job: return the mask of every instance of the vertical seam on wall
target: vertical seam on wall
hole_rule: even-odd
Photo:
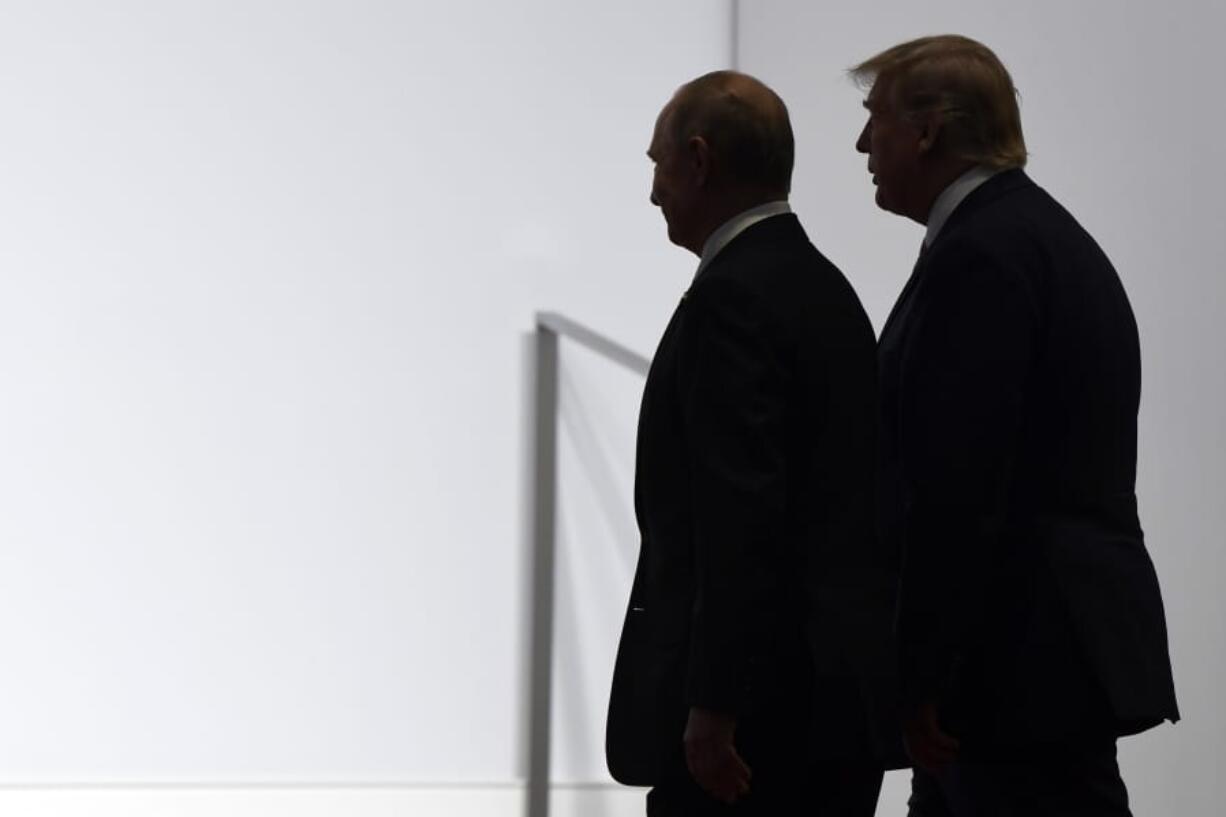
[[[730,0],[730,55],[729,59],[730,67],[734,70],[740,70],[739,60],[740,18],[740,0]]]

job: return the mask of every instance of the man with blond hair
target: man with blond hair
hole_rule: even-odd
[[[650,201],[661,209],[671,241],[699,257],[698,269],[661,339],[643,391],[636,456],[635,507],[642,542],[614,673],[605,744],[613,778],[630,785],[650,786],[646,812],[652,817],[803,814],[872,817],[883,775],[875,754],[892,668],[890,642],[896,567],[873,536],[876,350],[870,323],[848,281],[812,244],[788,203],[794,148],[787,108],[775,93],[751,76],[720,70],[683,85],[659,114],[648,154],[655,167]]]
[[[905,743],[915,766],[911,815],[1127,815],[1127,795],[1116,763],[1115,738],[1178,719],[1158,582],[1143,541],[1134,494],[1140,357],[1136,323],[1119,277],[1103,252],[1071,215],[1023,173],[1026,155],[1013,81],[995,54],[977,41],[941,35],[899,44],[853,68],[851,74],[867,91],[869,118],[855,147],[867,156],[879,207],[927,226],[921,255],[879,338],[881,531],[904,554],[898,618]]]

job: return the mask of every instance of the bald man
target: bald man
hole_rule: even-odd
[[[890,637],[896,567],[877,547],[873,531],[876,341],[859,301],[844,276],[812,245],[788,204],[794,147],[787,110],[779,96],[751,76],[725,71],[705,75],[680,88],[658,117],[648,154],[655,166],[651,200],[663,213],[670,241],[699,256],[697,271],[661,339],[644,390],[638,432],[635,505],[642,545],[613,678],[606,745],[609,768],[619,782],[650,787],[648,815],[763,814],[873,815],[881,781],[874,724],[889,730]]]

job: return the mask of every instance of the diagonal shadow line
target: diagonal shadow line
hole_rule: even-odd
[[[598,757],[603,756],[603,712],[597,713],[589,695],[591,679],[584,672],[585,634],[592,625],[580,602],[585,595],[580,586],[579,555],[560,515],[557,528],[558,559],[556,565],[557,586],[561,592],[557,601],[570,604],[569,614],[562,617],[569,625],[563,629],[555,628],[555,635],[560,641],[557,653],[560,686],[565,685],[565,692],[557,698],[567,702],[567,711],[557,713],[564,721],[560,725],[572,747],[591,747]],[[573,446],[586,477],[594,489],[605,524],[618,543],[636,536],[628,502],[609,456],[573,377],[560,366],[559,377],[559,403],[560,431]],[[623,547],[615,547],[615,556],[627,570],[632,570],[636,554]],[[599,807],[602,815],[606,808],[603,804]]]
[[[559,411],[562,430],[566,433],[584,467],[584,472],[595,491],[607,528],[616,542],[636,543],[638,538],[636,525],[630,521],[633,515],[633,505],[619,486],[611,459],[603,448],[573,379],[563,368],[559,372]],[[633,570],[638,548],[618,547],[616,551],[626,569]]]
[[[560,365],[557,373],[558,403],[557,407],[558,435],[565,434],[572,445],[596,494],[602,517],[617,541],[637,542],[637,527],[633,522],[632,504],[620,488],[607,446],[603,446],[573,378]],[[575,629],[558,634],[556,616],[554,622],[554,638],[563,635],[566,650],[554,650],[554,670],[567,651],[575,657],[583,654],[584,629],[579,618],[576,566],[581,562],[571,563],[568,558],[563,521],[560,517],[556,522],[555,588],[566,587],[571,597],[568,601],[575,614]],[[596,740],[595,726],[591,721],[586,682],[581,663],[577,663],[573,672],[560,673],[563,685],[569,680],[579,680],[579,685],[570,684],[569,709],[576,709],[576,717],[567,717],[560,729],[579,746],[589,745],[597,748],[599,756],[603,756],[603,740]],[[525,372],[534,371],[535,350],[534,334],[525,334],[522,339]],[[637,547],[615,547],[614,560],[620,560],[628,571],[633,571]],[[531,569],[526,572],[525,637],[531,632]],[[524,552],[529,565],[532,560],[534,541],[529,523],[524,529]],[[524,482],[524,519],[530,521],[530,502],[533,495],[530,476]],[[601,788],[617,784],[593,781],[573,784],[558,784],[558,788]],[[531,390],[525,390],[524,422],[529,428],[533,418]],[[530,662],[523,667],[521,684],[530,685]],[[599,801],[595,817],[607,815],[610,804]],[[526,467],[531,464],[530,451],[523,452]],[[531,713],[525,711],[523,721],[527,723]],[[563,599],[555,597],[555,606]]]

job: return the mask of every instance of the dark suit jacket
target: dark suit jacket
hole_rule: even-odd
[[[1137,325],[1119,278],[1103,252],[1071,215],[1018,169],[995,175],[963,201],[919,261],[882,333],[878,349],[883,423],[881,441],[884,536],[905,549],[899,620],[904,696],[909,703],[936,698],[948,727],[974,743],[997,746],[1091,734],[1127,734],[1177,717],[1160,589],[1141,534],[1134,493],[1140,373]]]
[[[730,242],[692,283],[663,335],[644,388],[638,431],[635,504],[642,545],[614,673],[606,739],[607,761],[615,779],[634,786],[658,784],[682,762],[682,735],[688,708],[695,705],[738,716],[738,746],[750,764],[764,762],[779,734],[799,735],[809,744],[808,717],[825,721],[819,737],[833,753],[868,752],[866,700],[888,679],[896,564],[876,547],[873,531],[875,404],[875,346],[871,327],[848,281],[810,243],[797,219],[789,213],[756,223]]]

